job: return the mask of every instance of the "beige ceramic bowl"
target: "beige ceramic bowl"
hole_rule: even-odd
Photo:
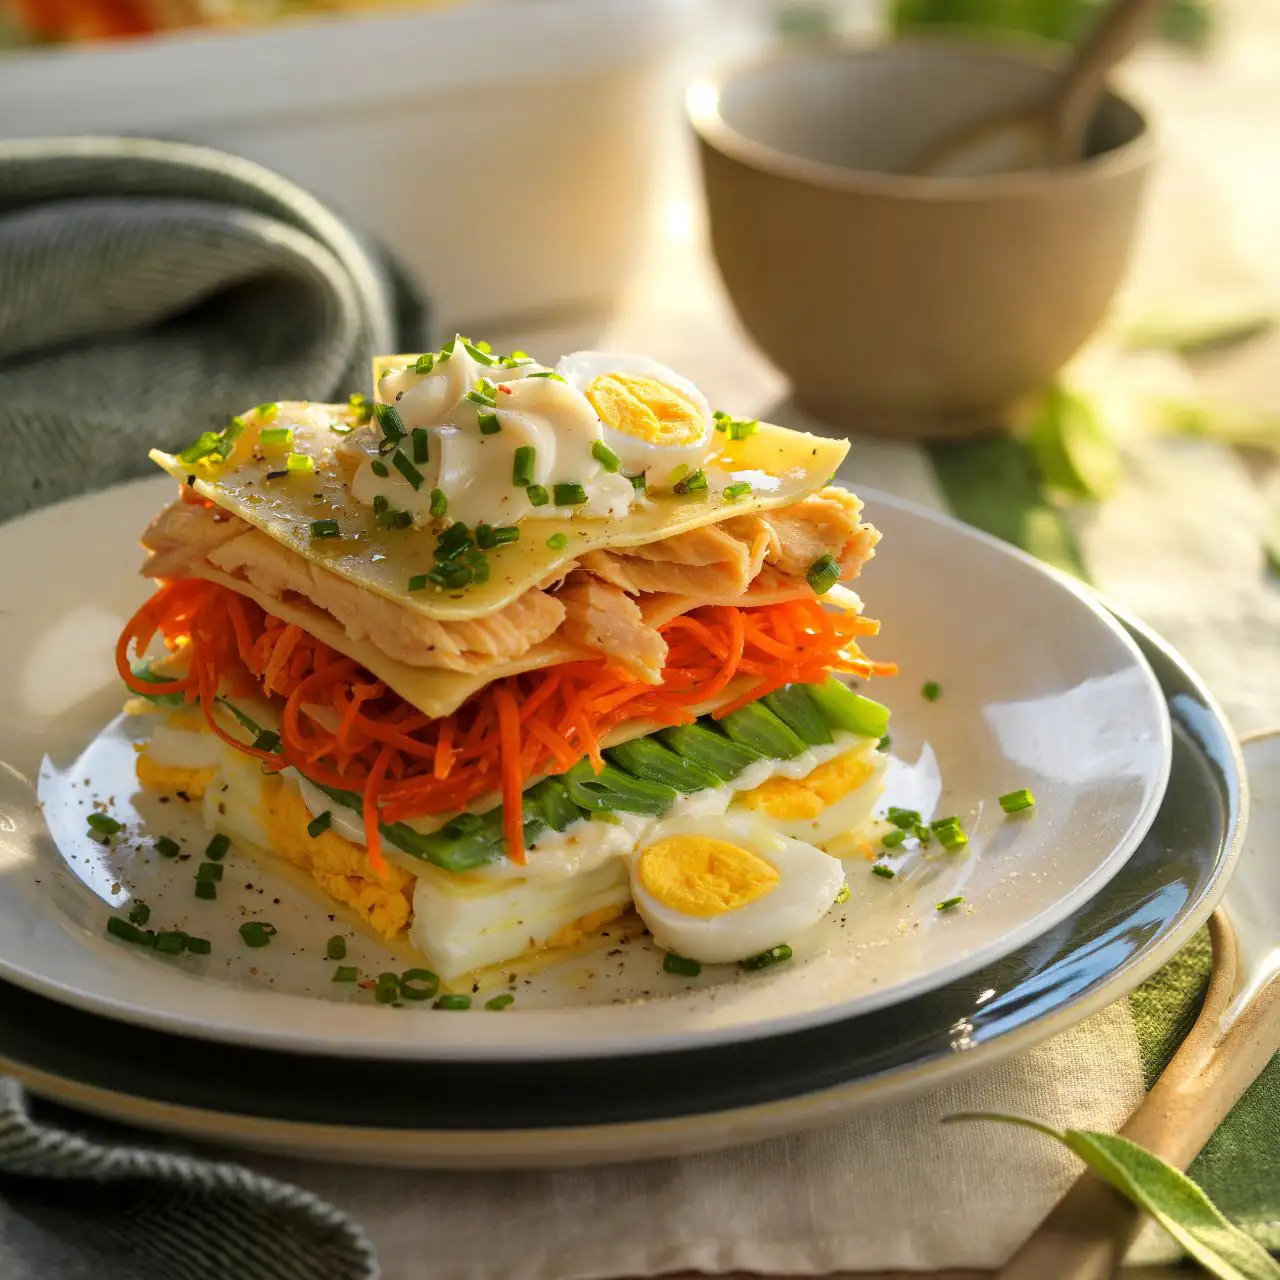
[[[1037,51],[930,38],[872,47],[823,47],[769,57],[691,86],[687,107],[699,140],[715,257],[739,316],[766,354],[790,377],[798,403],[821,418],[871,435],[954,436],[999,425],[1054,374],[1097,326],[1125,270],[1153,151],[1144,118],[1131,104],[1109,94],[1094,119],[1087,159],[1070,168],[970,179],[919,178],[904,172],[933,140],[996,109],[1024,104],[1049,83],[1053,61]]]

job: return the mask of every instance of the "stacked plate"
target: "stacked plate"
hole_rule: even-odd
[[[288,882],[231,855],[216,902],[175,890],[173,862],[139,854],[125,887],[84,824],[90,794],[176,842],[202,840],[198,818],[135,794],[128,743],[108,730],[123,698],[112,659],[116,633],[143,595],[133,534],[169,497],[164,478],[89,496],[0,529],[6,588],[0,623],[0,665],[10,685],[0,715],[0,1066],[39,1094],[114,1118],[221,1141],[356,1160],[442,1166],[516,1166],[638,1157],[701,1149],[834,1120],[873,1101],[934,1085],[1062,1030],[1131,990],[1186,942],[1216,904],[1238,850],[1245,805],[1239,750],[1221,714],[1194,675],[1161,641],[1069,581],[997,542],[886,496],[861,492],[885,540],[860,585],[884,626],[876,655],[896,658],[903,674],[873,690],[894,712],[885,804],[964,815],[971,844],[961,853],[918,852],[899,862],[895,880],[870,874],[870,862],[849,861],[850,899],[799,944],[791,963],[757,973],[692,981],[662,972],[660,954],[624,922],[552,966],[520,973],[515,1004],[499,1013],[376,1006],[333,978],[324,950],[333,922]],[[166,923],[210,939],[209,956],[144,954],[104,932],[133,892],[164,910]],[[247,906],[277,926],[269,947],[247,950],[235,936]],[[1024,786],[1037,797],[1033,812],[1005,816],[995,798]],[[396,966],[371,942],[351,955],[365,973]]]

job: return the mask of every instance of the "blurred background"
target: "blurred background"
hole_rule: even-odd
[[[1123,238],[1122,270],[1090,337],[1017,408],[971,424],[962,441],[921,444],[910,430],[853,413],[826,420],[794,387],[725,269],[725,246],[710,244],[704,179],[685,109],[685,88],[700,75],[761,56],[959,31],[971,40],[1036,42],[1036,56],[1059,60],[1098,15],[1094,0],[245,0],[0,0],[0,134],[10,139],[86,134],[140,135],[195,142],[254,160],[314,193],[370,244],[387,250],[429,302],[433,340],[458,330],[547,358],[585,345],[644,351],[699,383],[715,406],[855,438],[854,474],[863,482],[929,501],[1114,591],[1157,623],[1176,614],[1186,648],[1197,644],[1189,597],[1231,589],[1249,596],[1250,643],[1269,649],[1280,621],[1274,575],[1280,568],[1280,490],[1274,455],[1280,436],[1280,169],[1280,7],[1271,0],[1168,0],[1151,34],[1117,71],[1114,84],[1150,121],[1157,151],[1134,237]],[[773,289],[813,250],[802,224],[761,251]],[[794,333],[831,341],[832,309],[796,305],[778,321]],[[863,133],[916,111],[921,86],[906,84],[881,99]],[[1047,285],[1027,324],[1047,323],[1061,304],[1061,284]],[[1086,271],[1070,228],[1055,233],[1068,274]],[[1008,261],[974,270],[974,296],[1018,258],[1012,243]],[[830,291],[856,297],[861,283],[833,268]],[[1151,553],[1119,563],[1112,550],[1139,540]],[[919,310],[924,362],[930,317]],[[1204,547],[1230,544],[1230,564]],[[722,220],[751,219],[745,205]]]

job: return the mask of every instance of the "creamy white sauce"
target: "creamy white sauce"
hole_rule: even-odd
[[[386,375],[379,383],[379,399],[395,407],[407,432],[426,430],[428,460],[413,463],[423,480],[418,488],[391,463],[391,456],[377,454],[383,434],[375,421],[348,436],[342,449],[361,458],[352,481],[353,500],[370,506],[381,497],[391,510],[408,512],[417,527],[429,523],[433,490],[441,490],[445,499],[447,520],[512,526],[525,519],[622,518],[642,497],[621,472],[609,472],[592,453],[593,445],[603,440],[603,427],[583,392],[559,378],[529,376],[549,371],[534,363],[510,369],[484,366],[472,358],[458,341],[453,354],[424,375],[406,369]],[[512,481],[516,450],[525,446],[535,450],[530,482],[544,487],[552,497],[545,505],[534,507],[525,488]],[[565,483],[580,484],[588,497],[584,505],[555,505],[554,486]],[[466,399],[482,378],[493,384],[493,408]],[[498,431],[486,434],[479,425],[486,414],[496,418]],[[403,442],[399,451],[412,459],[411,437]]]

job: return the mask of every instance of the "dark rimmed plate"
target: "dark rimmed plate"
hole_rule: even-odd
[[[0,1069],[16,1075],[38,1094],[117,1119],[215,1140],[328,1157],[427,1166],[528,1166],[637,1158],[719,1146],[830,1121],[872,1102],[939,1083],[1049,1037],[1127,993],[1182,947],[1215,906],[1239,849],[1247,800],[1238,745],[1216,704],[1176,653],[1140,625],[1122,617],[1158,677],[1174,725],[1173,771],[1160,814],[1136,853],[1096,897],[1059,926],[995,964],[927,995],[845,1022],[747,1044],[606,1061],[544,1061],[517,1065],[371,1062],[217,1046],[119,1024],[0,983]]]

